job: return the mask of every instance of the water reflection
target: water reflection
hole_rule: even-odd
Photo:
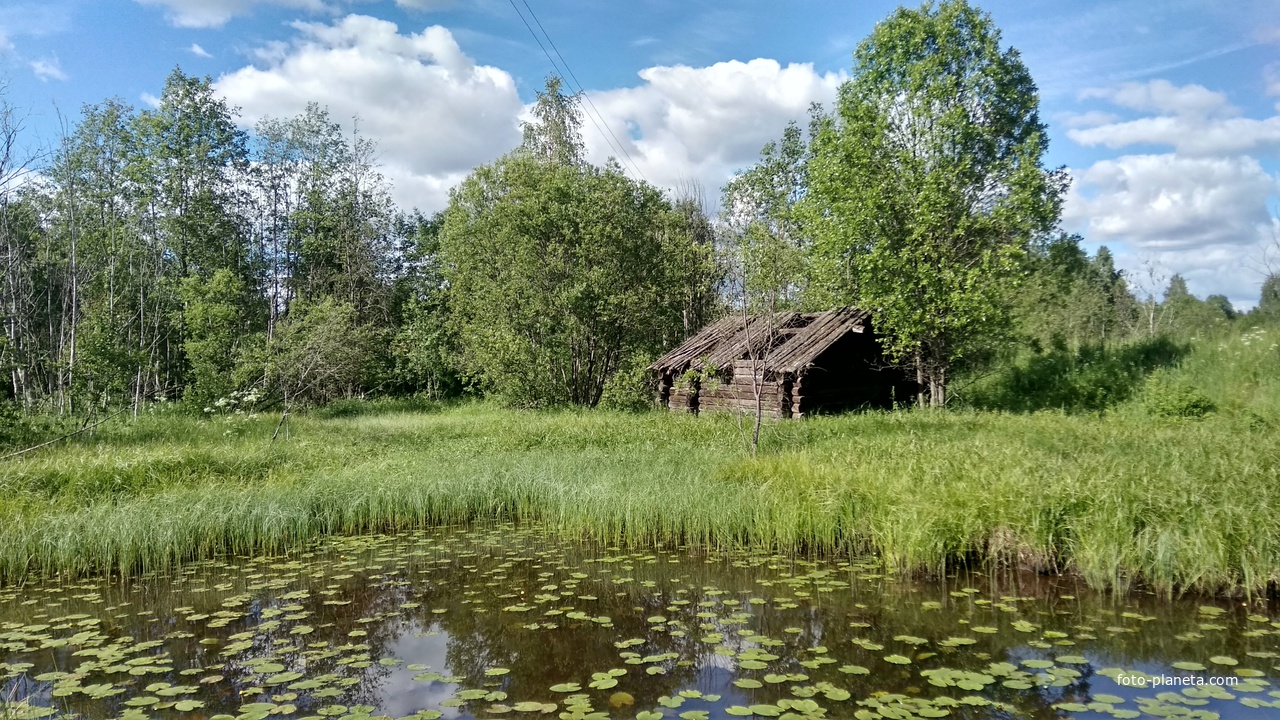
[[[6,697],[29,697],[31,717],[47,711],[89,718],[308,718],[549,716],[578,719],[679,717],[685,720],[742,716],[806,718],[1053,718],[1080,715],[1252,718],[1280,714],[1276,686],[1280,629],[1274,605],[1100,597],[1067,577],[961,575],[924,583],[885,577],[873,561],[816,561],[757,552],[696,553],[662,546],[642,552],[549,539],[536,529],[504,526],[482,530],[448,529],[405,536],[339,539],[295,556],[196,563],[177,574],[122,581],[55,582],[0,589],[0,688]],[[1123,673],[1233,679],[1231,687],[1134,687],[1117,682]]]

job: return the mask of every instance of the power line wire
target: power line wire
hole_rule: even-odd
[[[533,29],[524,15],[515,4],[514,0],[509,0],[511,5],[539,46],[543,53],[547,58],[551,64],[554,71],[562,78],[568,82],[568,76],[570,72],[566,63],[563,71],[560,66],[547,50],[540,37]],[[597,130],[610,146],[611,150],[625,154],[625,148],[619,148],[612,143],[606,135],[606,130],[600,126],[604,119],[600,117],[600,122],[597,122],[597,116],[592,114],[588,111],[586,113],[588,118],[596,128]],[[530,8],[529,13],[537,23],[537,18],[533,14]],[[546,36],[547,42],[551,42],[550,37]],[[638,168],[634,168],[634,163],[631,164],[638,174]],[[585,95],[579,88],[579,94]],[[570,89],[574,89],[571,83]],[[607,127],[607,122],[604,126]]]
[[[513,0],[509,2],[557,73],[567,81],[571,81],[571,89],[575,89],[587,102],[590,107],[586,113],[588,118],[604,138],[612,150],[624,156],[631,168],[644,180],[649,182],[622,143],[612,131],[572,71],[570,67],[529,5],[526,0],[521,0],[529,14],[542,32],[548,43],[560,59],[560,64],[549,53],[538,35]]]
[[[617,144],[617,146],[630,164],[643,179],[647,180],[627,151],[621,140],[616,136],[594,104],[581,82],[577,79],[567,61],[560,52],[555,44],[526,0],[521,0],[538,27],[546,38],[552,49],[560,59],[569,76],[577,87],[578,92],[584,97],[591,108],[601,120],[609,134]]]

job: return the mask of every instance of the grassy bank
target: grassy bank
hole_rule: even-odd
[[[434,408],[367,407],[294,419],[290,439],[271,443],[274,418],[204,420],[173,414],[155,414],[0,465],[0,576],[10,582],[32,573],[159,570],[193,556],[290,548],[323,534],[391,530],[485,518],[536,519],[562,532],[630,543],[669,538],[704,545],[758,544],[785,549],[878,553],[900,569],[938,569],[958,560],[996,559],[1078,571],[1096,586],[1122,584],[1139,577],[1164,591],[1175,587],[1263,589],[1280,576],[1280,440],[1258,401],[1192,421],[1142,413],[1140,397],[1103,415],[967,412],[856,415],[768,425],[759,458],[747,457],[738,425],[732,418],[568,411],[520,412],[479,404]],[[1191,363],[1186,372],[1209,372]]]

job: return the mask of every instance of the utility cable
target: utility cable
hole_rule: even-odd
[[[556,53],[564,64],[564,71],[548,51],[541,38],[533,28],[513,0],[509,2],[552,66],[554,71],[567,81],[577,85],[577,93],[583,96],[590,106],[590,111],[586,112],[587,117],[610,146],[611,149],[626,158],[631,167],[641,178],[648,182],[625,148],[612,132],[586,93],[557,49]],[[550,38],[527,3],[522,0],[538,27],[542,29],[548,43],[555,47]]]
[[[624,144],[613,132],[586,92],[584,87],[576,77],[568,63],[558,49],[526,0],[521,1],[555,53],[559,58],[569,77],[576,86],[578,91],[586,100],[591,109],[600,119],[609,135],[616,143],[618,148],[631,166],[643,180],[647,180],[627,151]]]

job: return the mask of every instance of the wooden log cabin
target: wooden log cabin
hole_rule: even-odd
[[[677,412],[725,411],[755,414],[757,385],[760,390],[763,415],[774,418],[794,418],[866,408],[887,408],[914,400],[916,387],[904,372],[886,360],[880,343],[871,326],[869,313],[855,308],[842,308],[820,313],[780,313],[773,316],[730,316],[710,325],[649,366],[658,376],[658,404]]]

